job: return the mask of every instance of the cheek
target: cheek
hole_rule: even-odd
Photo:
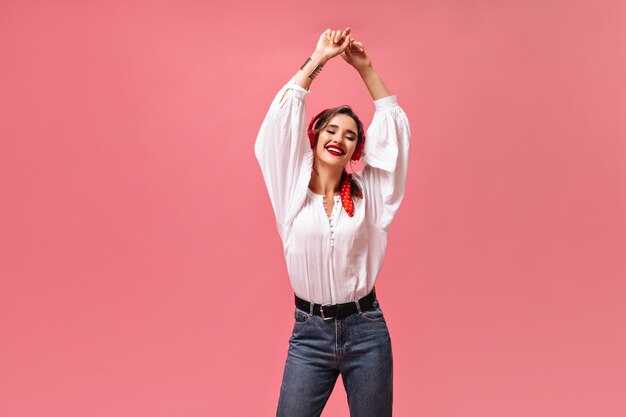
[[[315,147],[316,151],[323,150],[324,146],[322,145],[327,142],[327,138],[326,137],[325,132],[321,132],[318,137]]]
[[[319,141],[314,150],[314,154],[319,157],[320,156],[322,156],[325,150],[323,146],[319,143],[321,143],[321,141]]]
[[[355,151],[357,142],[355,141],[351,142],[349,142],[348,148],[348,152],[351,156],[354,151]]]

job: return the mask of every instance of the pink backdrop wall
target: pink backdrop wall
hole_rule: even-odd
[[[369,49],[376,67],[408,113],[414,134],[406,200],[390,232],[389,250],[378,287],[395,348],[395,415],[444,417],[589,416],[626,416],[626,41],[624,1],[371,1],[298,3],[272,0],[263,2],[162,1],[70,2],[2,1],[0,9],[0,415],[8,417],[71,416],[270,416],[274,413],[292,319],[292,298],[270,205],[253,152],[254,137],[274,94],[310,53],[321,30],[349,26]],[[328,65],[313,85],[308,112],[348,102],[368,121],[374,111],[367,92],[351,69],[338,59]],[[347,416],[344,391],[339,383],[324,416]]]

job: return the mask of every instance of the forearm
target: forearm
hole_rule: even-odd
[[[314,78],[318,75],[322,68],[326,63],[328,59],[321,56],[321,54],[314,52],[310,57],[310,61],[306,62],[296,74],[295,79],[296,83],[308,91]]]
[[[358,71],[374,101],[391,95],[391,93],[388,89],[384,83],[382,79],[378,74],[373,68],[370,66],[365,69]]]

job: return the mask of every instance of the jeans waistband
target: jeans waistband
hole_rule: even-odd
[[[373,310],[373,305],[376,300],[375,288],[370,293],[364,297],[356,301],[352,302],[337,304],[312,304],[308,301],[302,299],[295,295],[295,303],[296,307],[303,311],[308,312],[321,317],[325,320],[329,320],[335,318],[344,318],[354,314],[359,314],[363,311]]]

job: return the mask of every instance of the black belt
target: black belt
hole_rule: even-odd
[[[313,304],[313,314],[321,317],[325,320],[329,320],[335,318],[341,319],[360,312],[365,311],[372,310],[374,301],[376,301],[376,296],[375,291],[374,289],[366,296],[358,300],[358,301],[332,305],[328,304]],[[311,311],[311,303],[300,298],[296,294],[295,299],[295,304],[297,308],[305,312],[310,313]]]

